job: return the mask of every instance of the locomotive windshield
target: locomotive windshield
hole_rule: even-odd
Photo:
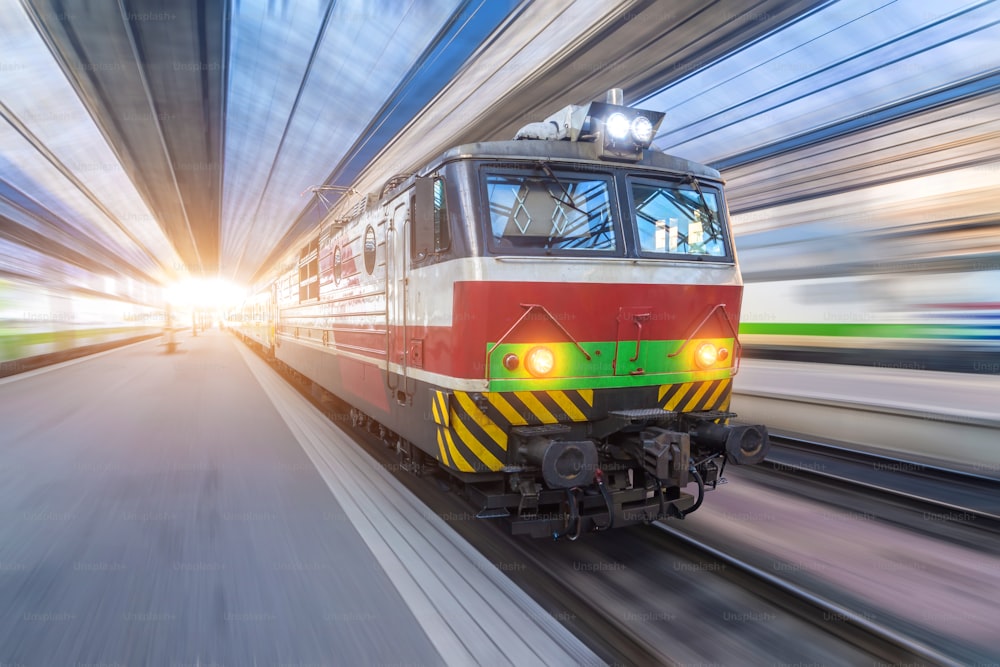
[[[490,215],[490,228],[494,246],[500,250],[526,250],[615,251],[618,245],[611,209],[611,179],[606,177],[559,175],[549,174],[491,174],[486,176]]]
[[[643,179],[631,179],[631,190],[637,226],[639,252],[643,255],[673,255],[677,254],[727,257],[724,232],[716,194],[709,189]]]
[[[535,161],[519,169],[504,167],[482,171],[489,214],[486,230],[490,250],[500,254],[539,254],[625,256],[655,259],[731,262],[722,194],[717,185],[673,172],[664,172],[662,177],[652,171],[640,172],[614,166],[599,172],[589,165],[576,169]]]

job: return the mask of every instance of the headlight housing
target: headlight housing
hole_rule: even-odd
[[[633,138],[638,144],[649,145],[653,137],[653,126],[649,119],[644,116],[638,116],[631,122],[630,130]]]
[[[624,113],[616,112],[609,115],[605,122],[606,129],[609,135],[616,140],[621,140],[628,136],[630,129],[630,124],[628,119]]]
[[[709,342],[705,342],[698,346],[695,353],[695,363],[702,368],[710,368],[718,361],[718,351],[715,345]]]
[[[537,346],[529,350],[525,356],[524,365],[530,374],[537,377],[543,377],[551,373],[555,367],[555,356],[552,350],[544,346]]]

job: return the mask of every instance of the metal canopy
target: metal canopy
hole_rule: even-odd
[[[1000,78],[998,11],[996,2],[797,2],[776,0],[714,2],[643,0],[616,4],[595,0],[336,0],[201,0],[163,4],[154,0],[23,0],[0,11],[0,271],[6,274],[101,289],[106,277],[159,285],[190,273],[250,282],[317,225],[326,210],[310,193],[311,186],[377,188],[389,173],[406,171],[459,143],[511,138],[517,128],[569,104],[585,104],[612,87],[624,87],[627,103],[668,113],[655,144],[683,157],[718,165],[731,182],[734,206],[759,207],[836,187],[832,180],[796,178],[781,169],[782,159],[816,160],[864,171],[913,149],[915,127],[932,122],[955,141],[976,142],[997,130],[978,113],[965,122],[958,110],[983,109]],[[843,144],[854,132],[879,139],[869,162]]]

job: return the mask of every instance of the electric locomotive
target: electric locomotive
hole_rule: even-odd
[[[483,518],[506,517],[515,535],[570,536],[690,513],[700,505],[707,485],[717,485],[726,461],[750,465],[763,459],[769,443],[764,425],[733,425],[729,402],[740,350],[737,332],[743,285],[729,228],[722,180],[717,170],[649,148],[664,114],[625,107],[616,89],[604,101],[565,108],[544,121],[524,126],[513,140],[455,146],[415,172],[391,178],[380,192],[339,203],[310,240],[285,261],[254,307],[277,318],[269,338],[256,337],[279,362],[350,403],[355,422],[372,422],[415,470],[442,468],[459,481]]]

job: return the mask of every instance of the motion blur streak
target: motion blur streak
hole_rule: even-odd
[[[995,288],[1000,271],[1000,165],[996,149],[1000,135],[1000,54],[993,46],[1000,37],[1000,17],[996,3],[869,3],[849,1],[826,5],[781,28],[767,40],[735,52],[652,96],[653,105],[669,113],[657,143],[720,168],[728,180],[734,232],[746,283],[741,335],[749,356],[982,373],[1000,373],[1000,298]]]

